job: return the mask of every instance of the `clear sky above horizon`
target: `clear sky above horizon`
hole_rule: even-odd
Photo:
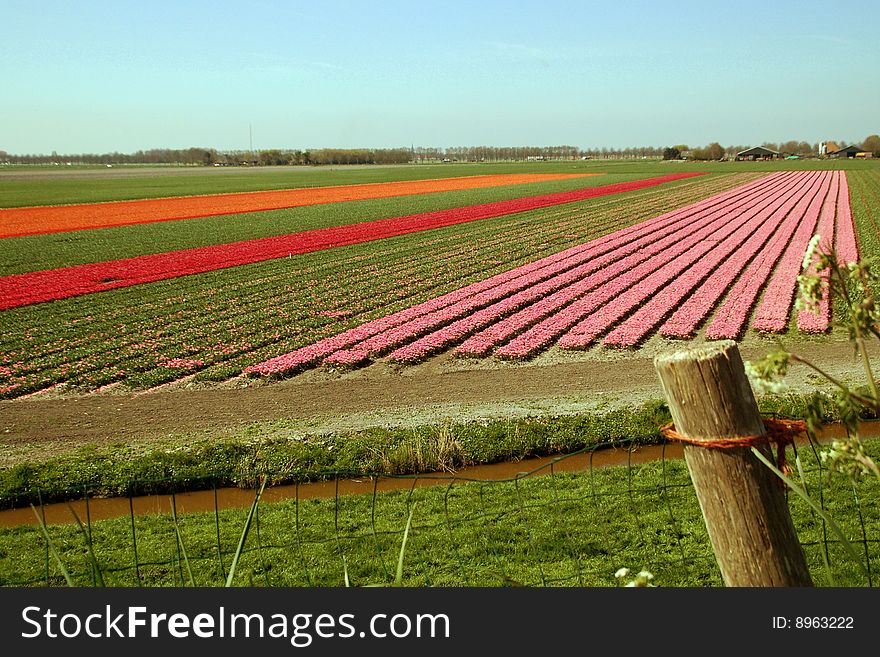
[[[323,1],[319,2],[145,1],[31,2],[0,0],[0,150],[16,153],[130,152],[146,148],[202,146],[227,150],[248,148],[251,128],[254,148],[280,148],[570,144],[584,148],[685,144],[751,145],[789,140],[858,142],[880,130],[880,51],[876,38],[880,6],[875,0],[822,2],[505,2]]]

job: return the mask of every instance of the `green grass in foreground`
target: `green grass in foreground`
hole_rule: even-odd
[[[353,585],[391,584],[407,518],[413,509],[413,520],[404,560],[404,584],[412,586],[614,586],[614,572],[621,567],[651,570],[660,586],[704,587],[721,585],[720,577],[683,460],[668,461],[496,482],[458,483],[398,492],[262,504],[248,537],[233,584],[265,586],[344,586],[346,572]],[[53,548],[77,585],[92,586],[99,580],[89,558],[89,540],[106,586],[179,586],[188,583],[190,570],[197,586],[223,585],[247,516],[247,509],[181,516],[176,527],[170,514],[95,522],[86,533],[71,525],[48,527]],[[879,561],[877,531],[880,527],[879,482],[867,479],[855,491],[847,479],[822,472],[810,447],[798,450],[808,488],[841,527],[864,561],[853,562],[816,515],[795,496],[789,496],[793,518],[817,585],[860,586],[875,582]],[[38,528],[0,529],[0,585],[45,584],[64,585],[64,579]],[[873,457],[880,455],[877,441],[868,444]]]
[[[354,585],[391,582],[407,516],[415,503],[412,532],[406,555],[406,585],[615,585],[614,572],[621,567],[652,570],[662,586],[715,586],[721,581],[683,462],[664,462],[500,482],[460,482],[431,488],[411,487],[406,491],[315,500],[263,503],[249,536],[236,585],[341,586],[346,568]],[[169,445],[162,451],[135,455],[121,446],[106,450],[88,449],[43,463],[22,464],[1,472],[3,506],[32,499],[75,499],[85,495],[159,493],[231,485],[252,488],[267,471],[273,483],[330,479],[360,474],[396,477],[543,454],[658,442],[658,428],[670,420],[665,405],[657,401],[634,411],[552,418],[528,418],[309,437],[285,435],[283,424],[257,425],[231,440]],[[49,527],[53,547],[80,586],[97,581],[88,557],[89,534],[105,581],[109,585],[180,585],[188,582],[187,559],[197,585],[223,584],[248,513],[245,509],[183,516],[179,525],[182,547],[170,514],[94,522],[85,536],[74,526]],[[826,507],[876,574],[880,515],[878,483],[871,479],[856,490],[839,477],[829,482],[810,448],[799,449],[809,493]],[[869,579],[836,542],[831,532],[798,497],[789,496],[795,520],[817,584],[864,585]],[[38,528],[0,529],[0,585],[65,584]],[[797,417],[804,411],[804,397],[762,398],[761,411]],[[868,449],[876,459],[880,446],[875,440]]]

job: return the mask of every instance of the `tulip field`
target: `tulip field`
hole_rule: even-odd
[[[774,174],[469,286],[248,368],[249,373],[274,374],[315,364],[352,365],[386,354],[391,361],[416,362],[437,351],[454,347],[458,355],[527,358],[554,344],[566,349],[586,348],[604,334],[603,344],[631,348],[657,327],[667,337],[689,337],[738,276],[737,283],[721,305],[707,332],[713,338],[738,338],[742,332],[759,289],[768,286],[752,326],[761,330],[779,332],[787,326],[801,260],[822,213],[821,234],[828,241],[836,234],[841,256],[846,262],[858,259],[845,175],[839,172],[801,172]],[[816,332],[829,328],[828,307],[820,317],[802,316],[803,325]]]
[[[654,164],[639,174],[605,172],[595,167],[568,174],[529,173],[398,181],[295,190],[104,203],[0,210],[0,252],[9,255],[0,272],[0,397],[13,398],[48,391],[144,390],[183,379],[218,382],[241,376],[291,375],[313,367],[349,368],[380,359],[406,366],[443,352],[471,359],[529,359],[548,350],[638,349],[648,340],[678,340],[829,332],[833,306],[825,300],[817,313],[793,312],[796,283],[807,244],[816,232],[845,262],[879,252],[880,173],[876,169],[759,171],[730,167],[719,170],[671,172]]]
[[[0,277],[0,310],[167,279],[312,252],[325,249],[391,237],[451,225],[634,190],[696,175],[684,173],[677,175],[503,201],[348,225],[337,226],[290,234],[190,249]],[[146,201],[92,206],[97,210],[109,207],[114,213],[119,212],[119,206],[145,205]],[[166,199],[163,204],[178,200],[195,201],[215,201],[212,197],[192,199]],[[75,207],[77,220],[85,214],[81,207]],[[346,189],[335,202],[343,201],[350,193]],[[325,187],[321,198],[334,198]],[[71,208],[50,208],[54,213]],[[256,195],[241,195],[247,201]],[[414,183],[407,183],[407,187],[415,187]],[[315,190],[292,190],[296,192]],[[174,217],[180,220],[188,217]]]
[[[552,174],[507,174],[460,177],[454,178],[308,188],[125,201],[108,203],[10,208],[0,211],[0,238],[101,228],[235,214],[349,201],[483,188],[575,178],[598,174]]]

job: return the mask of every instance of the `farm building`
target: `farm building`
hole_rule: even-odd
[[[780,156],[779,152],[773,150],[765,147],[759,146],[740,151],[735,157],[736,160],[762,160],[779,158]]]
[[[840,149],[836,142],[830,141],[826,141],[824,142],[820,142],[818,154],[822,157],[826,157],[832,152],[836,151]]]
[[[828,153],[828,157],[839,158],[843,158],[866,157],[866,152],[862,148],[852,145],[845,148],[839,149]]]

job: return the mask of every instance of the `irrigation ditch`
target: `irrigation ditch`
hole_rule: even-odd
[[[373,475],[266,487],[262,494],[261,504],[288,500],[330,499],[343,495],[367,495],[390,491],[481,481],[506,481],[562,472],[585,472],[595,469],[637,465],[664,459],[683,459],[683,449],[681,443],[664,443],[656,445],[633,444],[627,447],[614,446],[582,450],[573,454],[537,457],[464,467],[452,472],[437,472],[403,476]],[[219,509],[245,509],[254,503],[255,489],[235,487],[215,487],[210,489],[123,497],[84,497],[77,500],[44,504],[39,507],[40,518],[48,525],[76,523],[76,518],[88,518],[90,522],[132,515],[143,516],[171,513],[172,504],[177,513],[213,512]],[[38,526],[39,522],[30,506],[0,510],[0,527],[7,528],[27,525]],[[828,424],[817,437],[819,443],[827,443],[847,435],[842,424]],[[860,435],[866,439],[880,439],[880,421],[866,421],[861,424]],[[801,446],[808,444],[808,438],[802,437],[795,442]]]

